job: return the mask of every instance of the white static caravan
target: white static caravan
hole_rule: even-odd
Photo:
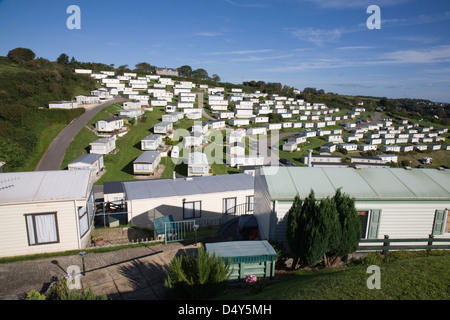
[[[198,121],[194,123],[191,130],[192,132],[196,132],[204,135],[205,134],[207,133],[208,129],[208,124],[209,123],[205,122]]]
[[[262,126],[266,127],[268,131],[272,130],[281,130],[282,128],[282,123],[267,123]]]
[[[173,130],[173,123],[169,122],[160,122],[162,123],[155,124],[153,130],[155,134],[160,133],[158,134],[163,134],[165,135],[169,133],[169,131]]]
[[[247,174],[234,174],[232,175],[224,175],[201,177],[194,177],[170,179],[161,179],[123,182],[127,203],[129,223],[137,226],[153,228],[153,219],[171,215],[175,221],[219,218],[227,209],[253,201],[254,187],[253,189],[254,178]]]
[[[90,231],[94,214],[94,199],[92,190],[93,184],[92,173],[88,170],[56,171],[47,171],[0,173],[0,257],[4,257],[82,249],[90,247]]]
[[[90,153],[88,154],[84,154],[68,164],[68,170],[89,170],[95,174],[96,175],[102,171],[104,167],[104,162],[103,155],[101,154]]]
[[[253,123],[268,123],[269,121],[269,117],[263,116],[254,116],[250,118],[250,121]]]
[[[75,101],[52,101],[54,102],[49,102],[49,106],[48,104],[49,109],[73,109],[78,108],[78,103]]]
[[[294,142],[288,142],[290,141],[286,142],[282,147],[282,150],[285,151],[292,152],[297,150],[298,144]]]
[[[287,213],[293,202],[294,197],[298,194],[303,201],[313,189],[317,200],[333,196],[338,188],[344,193],[355,199],[355,205],[362,222],[361,239],[382,239],[386,235],[392,239],[415,238],[428,238],[431,233],[437,237],[450,239],[450,227],[447,209],[450,205],[450,170],[441,171],[436,169],[414,169],[408,170],[401,168],[363,168],[359,169],[349,168],[263,167],[257,173],[255,179],[255,209],[254,213],[257,218],[259,226],[260,238],[286,242]]]
[[[153,151],[158,149],[158,148],[162,143],[162,138],[163,138],[161,134],[151,134],[141,140],[141,150],[146,151]]]
[[[156,106],[160,107],[158,106],[164,106],[164,107],[168,105],[168,104],[167,100],[159,99],[152,99],[154,100],[150,100],[150,105],[154,107]]]
[[[92,70],[90,69],[76,69],[73,71],[77,74],[92,74]]]
[[[179,118],[178,120],[178,115],[172,113],[170,114],[166,114],[162,115],[162,122],[168,122],[173,123],[178,122]]]
[[[225,120],[209,120],[209,128],[213,130],[219,130],[225,128],[226,124],[225,125]]]
[[[231,167],[235,167],[239,168],[242,166],[262,166],[264,165],[265,157],[261,155],[238,155],[234,156],[227,156],[227,164],[231,166]]]
[[[196,148],[202,145],[203,143],[203,134],[199,132],[192,132],[188,134],[183,138],[183,144],[184,148]]]
[[[91,95],[80,95],[75,97],[78,104],[99,104],[100,102],[100,98],[99,96]]]
[[[116,130],[120,130],[124,125],[124,120],[120,118],[116,117],[112,118],[100,120],[96,121],[95,125],[95,129],[99,132],[108,132],[108,133],[112,132]]]
[[[265,127],[254,127],[252,128],[248,128],[247,130],[247,134],[248,136],[257,135],[267,135],[267,128]]]
[[[244,126],[248,126],[250,124],[250,120],[248,119],[230,119],[228,122],[229,125],[233,126],[237,126],[239,127]]]
[[[90,153],[106,155],[114,151],[116,147],[116,140],[115,135],[111,137],[101,138],[90,143]]]
[[[161,155],[159,151],[146,151],[134,161],[133,162],[133,170],[134,174],[141,175],[147,175],[154,174],[161,160]]]
[[[207,155],[201,152],[193,152],[188,155],[188,162],[187,166],[188,170],[188,177],[195,176],[207,176],[211,175],[211,166],[208,162]]]
[[[178,159],[179,157],[179,147],[177,146],[173,146],[171,150],[171,158]]]

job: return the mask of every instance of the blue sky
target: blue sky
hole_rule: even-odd
[[[7,55],[8,51],[16,47],[28,47],[39,56],[54,61],[62,52],[81,61],[100,62],[117,66],[126,65],[133,69],[136,63],[145,62],[161,67],[179,67],[183,65],[206,69],[210,75],[217,74],[225,81],[236,83],[250,80],[276,82],[301,89],[310,87],[343,94],[377,96],[396,98],[423,98],[441,102],[450,102],[450,1],[388,0],[218,0],[117,1],[43,0],[36,1],[0,0],[0,55]],[[78,5],[81,10],[81,30],[69,30],[65,24],[70,15],[65,12],[69,5]],[[368,30],[366,23],[371,14],[366,13],[368,5],[379,5],[381,14],[381,29]]]

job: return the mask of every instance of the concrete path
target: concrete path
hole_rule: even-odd
[[[88,110],[79,117],[73,121],[63,129],[51,144],[43,156],[37,167],[36,171],[60,170],[63,159],[67,148],[76,135],[99,111],[112,104],[119,102],[125,101],[125,99],[121,97],[117,97],[115,98]]]
[[[159,300],[164,299],[165,295],[164,281],[166,277],[167,267],[173,257],[188,252],[196,250],[194,245],[184,246],[178,243],[120,250],[106,253],[88,253],[85,257],[85,276],[80,276],[81,285],[84,290],[91,288],[97,295],[106,294],[111,300]],[[0,300],[16,300],[21,298],[32,289],[40,291],[47,287],[53,278],[63,279],[70,266],[74,265],[79,267],[83,273],[82,259],[77,255],[72,256],[49,258],[12,263],[0,264]]]

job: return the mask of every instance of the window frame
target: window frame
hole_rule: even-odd
[[[45,212],[41,213],[32,213],[24,214],[26,226],[27,237],[29,246],[35,246],[53,244],[60,243],[59,228],[57,216],[57,212]],[[36,221],[36,216],[43,216],[46,215],[53,215],[54,217],[54,230],[56,234],[56,240],[54,241],[44,242],[40,242],[38,241]],[[30,235],[30,228],[31,226],[33,232],[34,238],[34,243],[31,242]],[[28,219],[30,216],[32,219],[32,224],[30,227]]]
[[[245,208],[245,212],[247,213],[249,212],[253,212],[254,210],[254,203],[255,205],[254,199],[254,195],[248,195],[250,196],[246,196]],[[253,199],[252,200],[250,203],[249,199]],[[251,211],[250,209],[251,206]]]
[[[368,212],[366,225],[365,229],[365,233],[366,234],[362,235],[361,239],[378,239],[380,225],[382,212],[384,210],[380,209],[358,209],[355,211],[360,212]],[[377,228],[375,237],[368,237],[371,233],[371,228],[376,226]],[[373,221],[374,217],[374,211],[377,211],[377,217],[378,221]],[[371,224],[374,223],[374,225]]]
[[[223,198],[222,201],[222,207],[223,205],[222,212],[223,214],[227,213],[228,214],[235,214],[236,212],[237,201],[237,197],[230,197],[228,198]],[[233,199],[234,199],[234,211],[232,212],[227,212],[227,201]]]
[[[201,218],[202,212],[202,201],[200,200],[195,200],[193,201],[183,201],[183,219],[187,220],[192,219]],[[185,212],[185,205],[188,204],[193,204],[193,213],[192,217],[186,217]],[[194,204],[199,203],[199,209],[197,210],[196,205]],[[197,211],[200,212],[197,215]]]

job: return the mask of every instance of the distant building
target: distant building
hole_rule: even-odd
[[[177,69],[173,68],[169,68],[165,67],[166,68],[156,68],[156,74],[161,75],[179,76],[179,73]]]

